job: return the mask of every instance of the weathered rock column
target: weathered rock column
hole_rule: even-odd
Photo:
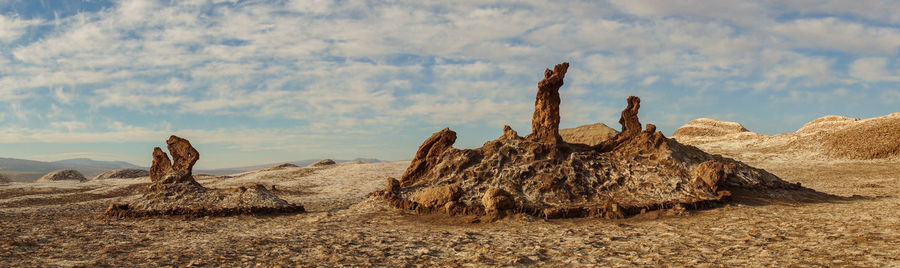
[[[627,106],[622,112],[619,122],[622,126],[621,135],[627,137],[636,135],[642,131],[642,126],[637,115],[640,107],[640,98],[635,96],[630,96],[627,100]]]
[[[563,80],[569,66],[568,62],[564,62],[555,66],[553,70],[546,69],[544,79],[538,83],[538,91],[536,97],[532,125],[532,133],[527,137],[542,142],[554,143],[555,144],[562,141],[559,131],[559,125],[560,121],[559,108],[560,102],[559,89],[563,84]]]

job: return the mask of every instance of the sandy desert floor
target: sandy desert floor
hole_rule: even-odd
[[[387,266],[584,266],[600,264],[607,266],[834,266],[879,267],[900,267],[900,163],[885,161],[830,162],[772,161],[749,159],[738,159],[770,171],[785,179],[820,191],[843,196],[863,196],[857,200],[821,203],[732,204],[680,214],[660,211],[620,220],[588,219],[547,220],[517,215],[492,223],[467,223],[437,215],[418,215],[388,207],[364,196],[371,191],[383,188],[386,177],[399,177],[409,162],[359,164],[349,163],[319,168],[289,168],[259,171],[227,177],[201,177],[198,182],[208,187],[221,188],[262,183],[287,201],[304,204],[310,213],[287,215],[189,218],[165,217],[130,219],[110,219],[100,215],[110,203],[127,201],[140,195],[149,183],[148,178],[85,182],[15,183],[0,186],[0,267],[43,266]]]

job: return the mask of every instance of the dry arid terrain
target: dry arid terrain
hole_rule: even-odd
[[[99,180],[86,182],[64,181],[0,185],[0,266],[256,266],[418,266],[493,266],[518,265],[579,266],[584,265],[637,266],[829,266],[884,267],[900,265],[900,197],[900,175],[897,161],[776,161],[753,159],[742,160],[815,190],[843,196],[858,196],[852,200],[818,203],[758,203],[751,201],[734,202],[703,210],[658,211],[619,220],[585,218],[549,220],[527,216],[511,216],[492,223],[469,223],[437,214],[420,215],[390,207],[375,199],[367,199],[366,194],[385,187],[386,177],[399,177],[410,162],[368,163],[348,163],[319,167],[282,167],[222,177],[197,175],[198,182],[213,189],[261,184],[289,202],[304,204],[308,213],[282,215],[187,218],[179,216],[117,219],[101,216],[110,203],[125,202],[139,197],[150,183],[149,178]]]

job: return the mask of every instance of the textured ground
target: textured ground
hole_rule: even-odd
[[[760,159],[737,159],[773,172],[782,178],[820,191],[847,196],[859,195],[873,198],[845,202],[800,204],[736,204],[678,215],[668,212],[656,212],[622,220],[579,219],[547,220],[520,216],[493,223],[458,223],[437,215],[415,215],[363,198],[370,191],[383,188],[386,176],[399,177],[409,162],[340,165],[315,169],[291,168],[257,172],[226,178],[208,177],[197,180],[206,187],[223,188],[259,183],[276,189],[275,193],[291,202],[302,202],[312,213],[280,216],[247,216],[189,219],[173,217],[134,219],[110,219],[98,216],[109,203],[137,197],[150,181],[146,178],[88,182],[16,183],[0,186],[0,267],[35,266],[255,266],[323,266],[346,265],[411,266],[420,265],[463,266],[543,265],[558,266],[601,264],[609,266],[789,266],[828,266],[881,267],[900,266],[900,199],[896,196],[900,189],[899,162],[778,162]]]

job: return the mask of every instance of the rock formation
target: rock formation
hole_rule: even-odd
[[[64,181],[77,181],[81,182],[86,181],[86,179],[83,174],[78,171],[74,170],[59,170],[47,174],[38,179],[37,182],[41,182]]]
[[[532,125],[532,133],[529,138],[540,142],[555,143],[563,141],[558,133],[560,120],[559,111],[560,100],[559,89],[563,84],[563,80],[569,66],[567,62],[555,66],[554,70],[546,69],[543,80],[538,83],[538,91],[536,97]]]
[[[110,170],[102,173],[93,178],[92,180],[117,179],[126,179],[144,177],[149,176],[148,170],[136,169],[120,169],[118,170]]]
[[[7,183],[11,181],[5,176],[6,175],[1,174],[0,175],[0,183]]]
[[[208,215],[223,216],[241,214],[296,213],[305,211],[303,206],[291,204],[273,194],[261,185],[231,189],[212,189],[201,186],[193,177],[192,168],[199,159],[199,153],[187,140],[173,135],[167,141],[168,148],[172,156],[173,162],[169,162],[169,157],[158,147],[154,148],[152,165],[149,174],[152,182],[143,196],[129,204],[111,204],[105,215],[117,217],[132,217],[166,215],[206,216]]]
[[[370,195],[387,200],[393,206],[422,212],[441,211],[453,215],[487,216],[492,220],[508,212],[523,213],[549,218],[593,216],[597,217],[618,218],[652,209],[687,206],[694,207],[720,201],[735,191],[739,193],[751,192],[761,197],[803,200],[818,198],[815,192],[784,181],[770,173],[721,156],[707,154],[694,147],[686,146],[667,138],[650,123],[644,131],[637,117],[641,99],[632,96],[627,99],[627,105],[621,116],[622,131],[606,141],[593,146],[563,142],[559,133],[559,89],[569,64],[563,63],[545,72],[544,78],[539,84],[531,134],[524,139],[506,125],[503,135],[496,140],[485,143],[481,148],[461,150],[452,147],[457,135],[448,128],[435,133],[420,146],[408,168],[396,184],[389,178],[389,188]]]
[[[333,165],[337,163],[333,160],[331,159],[323,159],[318,161],[317,161],[309,165],[311,167],[319,167]]]

